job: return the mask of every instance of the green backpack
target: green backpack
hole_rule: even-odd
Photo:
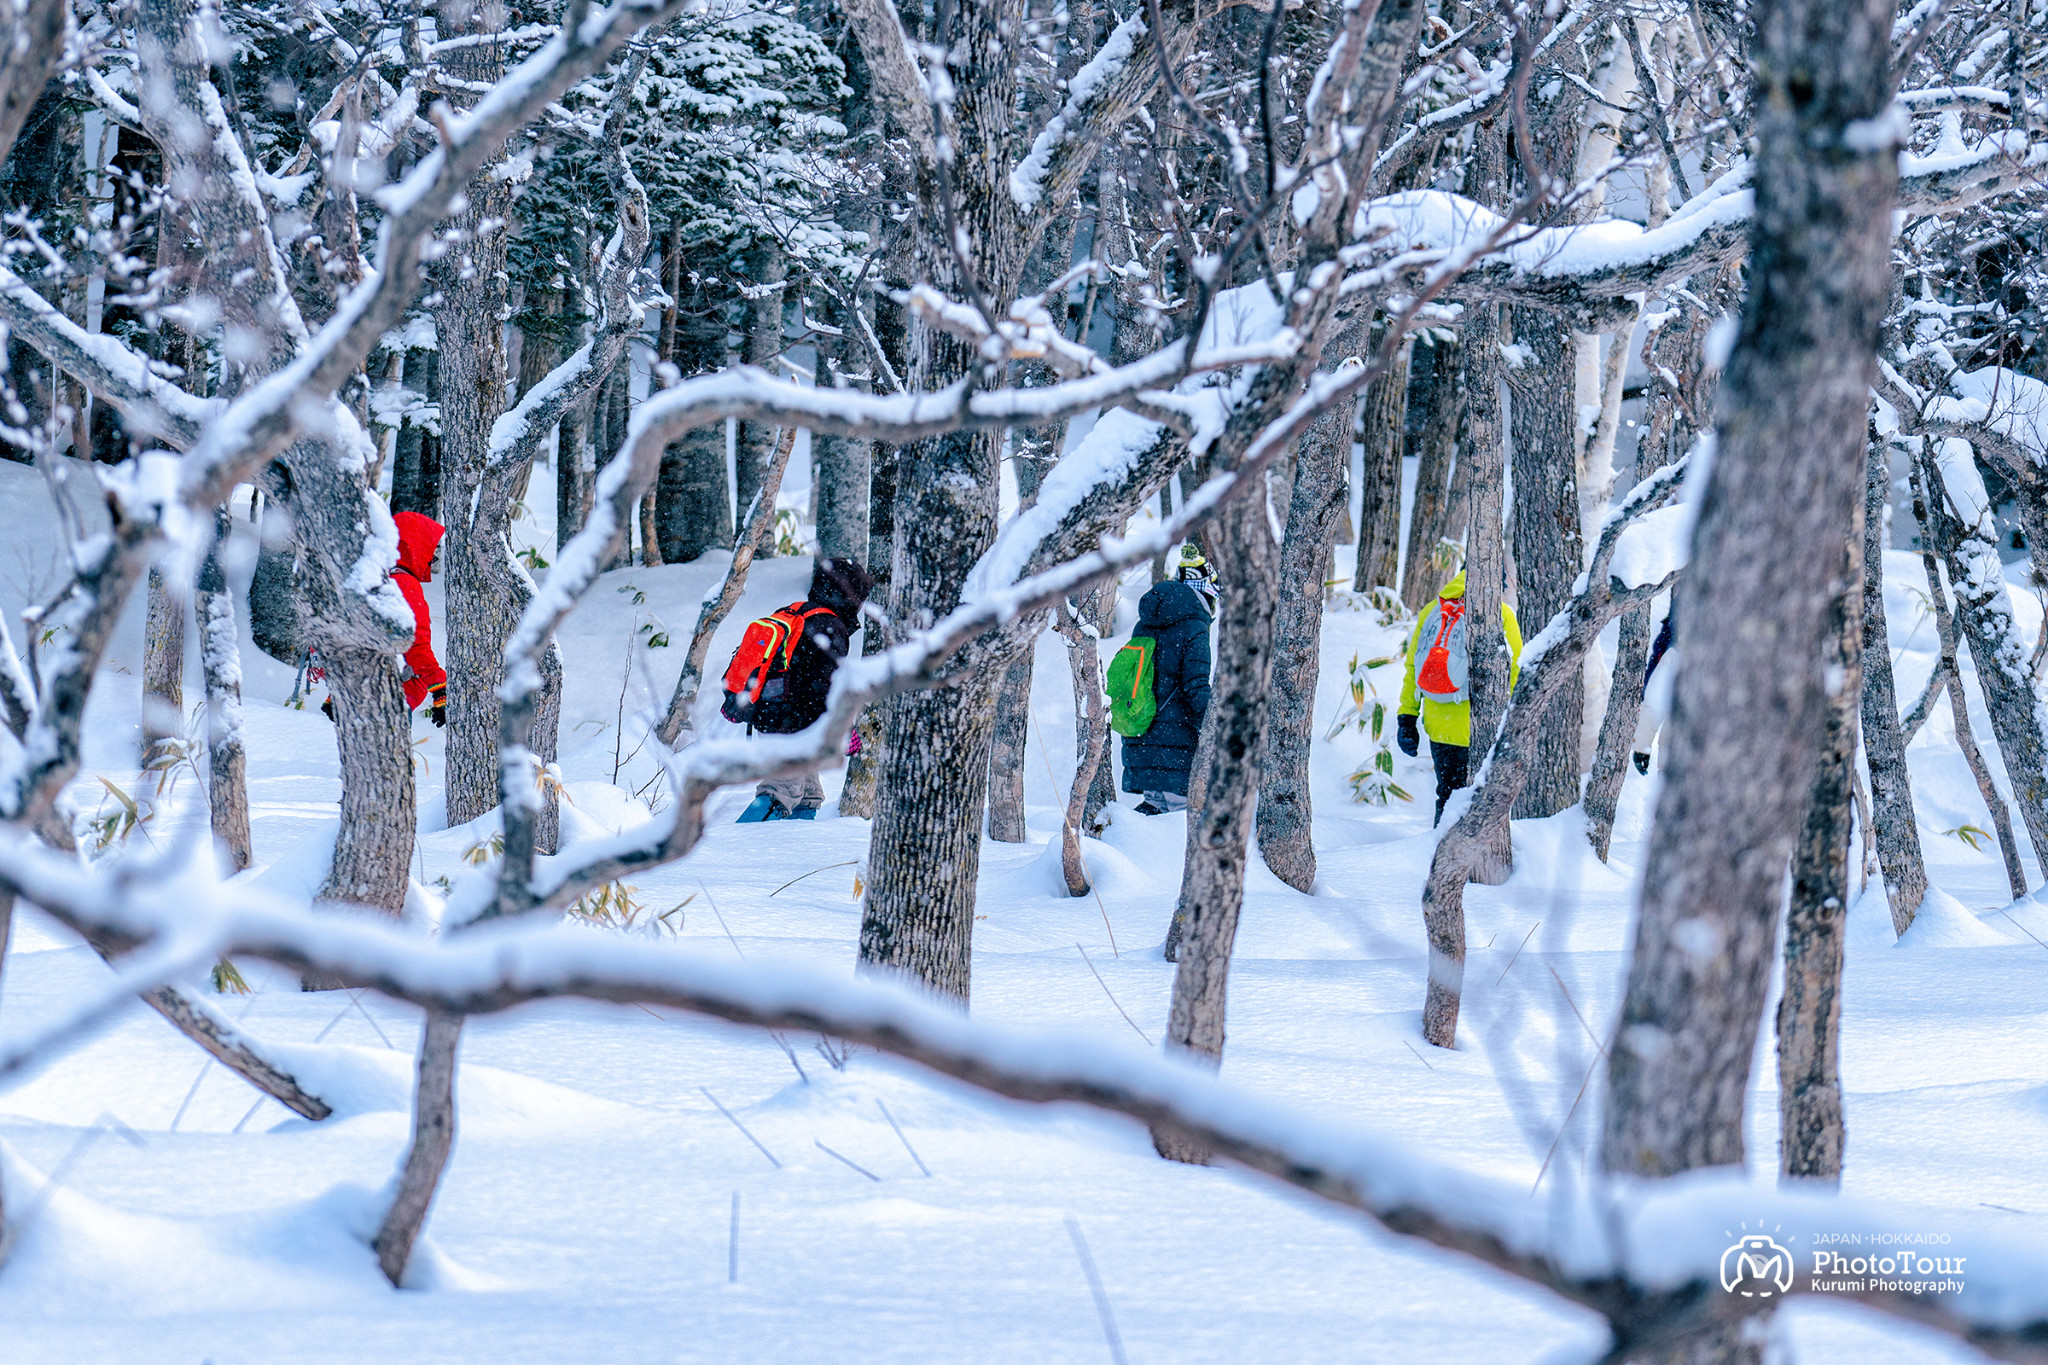
[[[1154,693],[1156,641],[1153,637],[1132,637],[1113,657],[1107,671],[1106,681],[1110,704],[1109,725],[1118,733],[1127,737],[1141,737],[1154,721],[1158,708]]]

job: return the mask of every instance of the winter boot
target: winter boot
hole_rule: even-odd
[[[803,807],[792,812],[786,817],[801,820],[815,820],[817,815],[817,807]]]
[[[755,823],[783,817],[773,795],[761,792],[739,817],[737,823]]]

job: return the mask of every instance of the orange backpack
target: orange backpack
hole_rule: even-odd
[[[1454,704],[1468,700],[1469,664],[1465,634],[1465,605],[1462,599],[1440,599],[1425,619],[1418,634],[1419,648],[1415,677],[1417,689],[1425,698],[1441,703]]]
[[[723,677],[724,698],[720,713],[732,723],[751,723],[758,703],[778,699],[785,691],[785,675],[809,618],[832,611],[827,606],[806,610],[800,600],[750,623]]]

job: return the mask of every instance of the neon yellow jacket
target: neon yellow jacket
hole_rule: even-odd
[[[1420,715],[1422,729],[1433,742],[1469,748],[1471,740],[1470,702],[1440,702],[1425,698],[1419,692],[1416,681],[1417,657],[1423,626],[1428,617],[1426,610],[1415,624],[1404,660],[1403,684],[1399,706],[1400,715]],[[1502,602],[1501,609],[1503,633],[1509,647],[1511,662],[1509,685],[1510,692],[1518,679],[1520,652],[1524,643],[1513,608]],[[1438,595],[1440,601],[1460,600],[1465,594],[1465,574],[1461,571],[1448,582]]]

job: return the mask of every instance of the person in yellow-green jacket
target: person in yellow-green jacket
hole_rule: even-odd
[[[1436,782],[1435,824],[1452,793],[1468,784],[1471,732],[1468,653],[1464,617],[1465,574],[1461,571],[1442,588],[1435,603],[1419,619],[1406,651],[1396,739],[1401,751],[1413,758],[1419,751],[1418,712],[1421,731],[1428,733]],[[1510,691],[1516,683],[1523,640],[1514,611],[1505,602],[1501,604],[1502,631],[1510,652]]]

